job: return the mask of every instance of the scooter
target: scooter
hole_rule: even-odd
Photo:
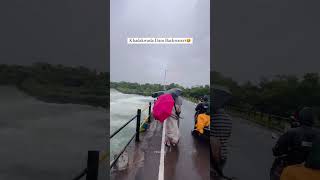
[[[202,134],[196,130],[197,118],[199,114],[199,112],[196,112],[194,116],[194,127],[192,131],[191,130],[191,134],[195,137],[198,137],[208,139],[210,138],[210,127],[208,126],[204,128],[204,133]]]

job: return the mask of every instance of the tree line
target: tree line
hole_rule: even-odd
[[[153,84],[147,83],[143,84],[127,82],[121,81],[123,82],[111,82],[110,84],[110,88],[113,88],[123,93],[130,94],[137,94],[146,96],[150,96],[155,92],[164,90],[164,86],[160,84]],[[180,88],[183,92],[183,97],[187,98],[195,102],[199,100],[202,96],[206,95],[210,95],[210,90],[209,85],[199,86],[195,86],[190,88],[186,88],[180,85],[175,83],[170,83],[172,84],[166,85],[166,89],[176,88]]]
[[[233,98],[231,104],[242,107],[252,109],[263,112],[284,116],[288,116],[305,106],[313,107],[319,116],[320,114],[320,81],[318,73],[307,73],[300,77],[292,75],[279,75],[269,78],[262,78],[256,83],[248,81],[241,84],[228,77],[224,76],[218,72],[212,72],[213,81],[214,83],[228,87],[233,94]]]
[[[109,88],[107,81],[109,78],[109,74],[105,72],[96,72],[95,70],[91,70],[82,66],[76,67],[69,67],[62,65],[56,65],[45,63],[35,63],[29,66],[14,65],[0,64],[0,85],[6,85],[15,86],[26,93],[44,101],[62,103],[70,103],[87,104],[97,106],[107,107],[109,94],[105,89]]]
[[[69,67],[61,65],[56,65],[44,63],[35,63],[29,66],[14,65],[0,64],[0,85],[10,85],[15,86],[27,93],[42,100],[53,102],[72,103],[76,103],[107,107],[109,99],[109,94],[107,90],[109,89],[109,73],[105,72],[97,72],[81,66],[77,67]],[[287,116],[304,106],[314,107],[320,116],[320,78],[318,73],[307,73],[300,77],[292,75],[279,75],[269,78],[262,78],[256,83],[251,82],[239,83],[231,78],[225,76],[218,72],[212,72],[213,83],[228,87],[232,91],[233,97],[231,104],[245,108],[283,116]],[[124,82],[110,82],[110,88],[114,88],[124,93],[137,94],[148,96],[157,91],[163,91],[163,85],[146,83],[144,84]],[[181,88],[183,91],[183,96],[195,102],[204,95],[210,95],[210,89],[209,85],[186,88],[174,83],[172,83],[166,86],[167,89],[174,88]]]

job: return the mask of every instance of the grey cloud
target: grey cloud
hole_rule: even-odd
[[[40,0],[24,1],[11,0],[0,2],[0,20],[1,24],[0,33],[0,63],[28,65],[34,62],[38,61],[56,64],[62,64],[70,66],[85,66],[100,71],[104,71],[108,70],[107,56],[106,49],[107,43],[106,31],[107,33],[106,25],[108,17],[106,15],[106,5],[107,1],[69,0],[60,0],[48,1]]]
[[[279,1],[275,0],[268,1],[262,0],[229,0],[225,1],[214,1],[214,30],[214,46],[213,61],[211,69],[221,72],[241,82],[248,80],[257,80],[262,76],[269,77],[278,74],[290,74],[301,75],[307,72],[320,72],[320,55],[319,51],[320,33],[320,25],[318,22],[320,11],[316,8],[320,6],[319,1],[312,1],[286,0]]]
[[[125,81],[147,83],[162,83],[165,66],[168,70],[167,75],[167,83],[173,82],[188,86],[208,84],[210,79],[210,56],[209,51],[210,37],[209,20],[210,16],[209,9],[209,0],[178,0],[174,1],[168,0],[156,0],[152,1],[142,0],[137,0],[133,1],[127,0],[111,0],[111,31],[110,29],[111,36],[111,57],[110,64],[111,80],[116,81]],[[126,41],[128,37],[194,37],[194,43],[192,46],[178,45],[127,45]]]

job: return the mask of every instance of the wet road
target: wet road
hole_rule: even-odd
[[[207,144],[191,137],[191,130],[194,126],[193,119],[195,104],[185,101],[183,103],[181,115],[183,118],[180,123],[181,138],[177,148],[165,149],[164,168],[163,174],[164,180],[210,180],[209,173],[210,166],[209,159],[209,148]],[[146,134],[141,136],[141,143],[132,143],[128,151],[133,151],[132,155],[129,155],[129,165],[126,170],[118,171],[111,173],[111,179],[120,180],[157,180],[159,174],[160,154],[162,134],[162,125],[155,120]]]
[[[209,169],[210,171],[210,164],[209,157],[210,157],[208,144],[202,141],[195,139],[191,135],[191,131],[194,125],[193,117],[195,105],[185,100],[182,107],[182,115],[183,119],[180,120],[180,126],[181,138],[177,148],[168,149],[165,155],[164,174],[165,180],[195,180],[193,179],[202,180],[209,180],[210,178]]]
[[[228,160],[225,169],[225,174],[229,176],[235,177],[239,180],[269,180],[269,169],[273,160],[271,149],[275,142],[272,138],[270,130],[264,128],[249,121],[236,117],[232,117],[233,121],[233,125],[232,134],[229,145],[229,151]],[[164,161],[164,180],[209,180],[209,169],[210,165],[209,160],[209,147],[204,143],[192,137],[190,132],[193,126],[193,119],[194,105],[184,100],[182,116],[183,118],[180,123],[181,138],[177,148],[173,149],[166,149]],[[117,174],[110,179],[123,180],[141,180],[158,179],[160,156],[161,142],[162,124],[155,121],[149,131],[143,138],[142,142],[134,145],[136,150],[133,157],[131,157],[130,168]]]
[[[154,180],[158,179],[159,166],[160,156],[161,142],[162,128],[162,124],[157,121],[153,121],[150,126],[150,127],[146,133],[141,135],[139,144],[133,141],[128,147],[126,151],[129,155],[128,156],[129,161],[128,166],[120,170],[112,170],[110,174],[110,179],[113,180]]]
[[[239,180],[269,180],[269,170],[272,164],[273,158],[271,150],[275,142],[275,140],[271,138],[271,132],[267,129],[246,120],[237,117],[233,117],[233,126],[228,159],[225,169],[226,175],[235,177]]]

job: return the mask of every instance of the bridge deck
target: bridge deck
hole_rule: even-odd
[[[194,125],[194,119],[193,121],[194,113],[194,106],[192,103],[184,101],[182,109],[182,116],[183,118],[180,122],[181,139],[179,143],[179,147],[177,149],[167,150],[165,157],[165,168],[164,172],[165,176],[165,180],[170,180],[168,179],[177,180],[192,180],[196,179],[203,180],[210,180],[210,160],[209,145],[203,142],[196,139],[191,135],[191,131]]]
[[[161,142],[162,132],[162,125],[156,122],[152,124],[149,131],[144,136],[141,142],[137,144],[133,143],[134,145],[129,148],[134,149],[133,157],[130,158],[129,163],[129,168],[123,171],[119,171],[111,173],[111,179],[122,180],[132,180],[136,179],[143,180],[158,179],[158,174],[163,173],[164,180],[192,180],[196,179],[203,180],[210,180],[209,173],[210,166],[209,155],[209,146],[206,144],[199,141],[191,136],[191,130],[193,127],[194,104],[186,101],[184,101],[182,108],[182,113],[181,115],[183,118],[180,123],[181,138],[177,148],[165,149],[164,168],[164,172],[159,172]]]

